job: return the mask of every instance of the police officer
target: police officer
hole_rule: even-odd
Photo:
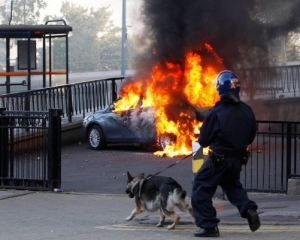
[[[240,173],[242,169],[242,165],[246,163],[249,156],[247,150],[247,146],[252,143],[256,135],[256,122],[254,114],[251,108],[240,100],[239,94],[240,88],[240,82],[238,76],[230,71],[226,70],[219,73],[216,79],[216,86],[220,99],[208,113],[201,127],[198,141],[202,147],[210,147],[210,152],[209,156],[204,163],[195,176],[193,184],[191,201],[196,220],[196,225],[201,228],[193,234],[197,237],[218,237],[219,233],[218,224],[220,220],[216,216],[216,211],[212,203],[212,198],[215,193],[219,184],[230,202],[230,203],[237,207],[242,218],[247,218],[251,231],[256,231],[260,226],[259,216],[257,212],[257,204],[249,199],[247,193],[240,182]]]

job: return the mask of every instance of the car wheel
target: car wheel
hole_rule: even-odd
[[[171,133],[164,133],[159,136],[159,147],[163,150],[167,147],[165,146],[171,145],[171,144],[176,142],[176,135]]]
[[[88,134],[88,138],[89,144],[91,148],[91,149],[96,150],[104,149],[106,146],[106,141],[102,130],[99,126],[95,125],[91,127]]]

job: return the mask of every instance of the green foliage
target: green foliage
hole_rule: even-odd
[[[46,0],[19,0],[17,1],[13,1],[13,7],[11,25],[24,24],[29,25],[40,24],[41,19],[40,10],[45,9],[47,5],[45,1]],[[1,6],[0,9],[0,18],[1,24],[9,24],[9,18],[6,12],[6,6]]]
[[[101,36],[99,40],[99,70],[101,71],[112,70],[116,70],[121,68],[120,65],[121,65],[120,61],[121,57],[121,36],[117,34],[119,34],[121,30],[119,28],[113,27],[112,28],[108,28],[106,33]]]
[[[121,69],[121,29],[115,26],[111,20],[112,13],[107,6],[96,9],[91,8],[89,9],[72,3],[66,0],[62,5],[61,9],[61,13],[66,21],[71,26],[73,30],[70,34],[69,41],[69,68],[71,72],[107,71]],[[137,42],[134,37],[129,37],[126,42],[126,51],[127,69],[133,69],[133,62],[132,60],[136,54]],[[53,49],[56,55],[60,56],[59,51],[61,44],[57,44]],[[64,66],[64,63],[59,61],[59,56],[55,62],[55,68],[59,68],[60,65]],[[57,19],[59,18],[56,16],[47,16],[44,20]],[[66,48],[62,47],[60,51],[64,52]]]
[[[62,3],[61,12],[67,22],[73,29],[69,39],[69,71],[77,72],[111,70],[120,69],[120,38],[118,35],[121,29],[116,28],[110,20],[111,14],[112,14],[108,6],[97,9],[90,8],[90,9],[72,3],[68,1]],[[47,19],[54,19],[55,17],[48,16]]]

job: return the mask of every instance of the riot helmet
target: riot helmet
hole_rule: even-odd
[[[239,79],[237,75],[231,71],[227,70],[223,70],[225,71],[220,72],[216,78],[215,80],[216,86],[218,93],[221,98],[227,95],[234,95],[238,96],[240,91],[240,83]]]

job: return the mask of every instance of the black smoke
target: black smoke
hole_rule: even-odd
[[[288,0],[286,1],[278,0],[172,0],[144,0],[142,11],[146,30],[143,34],[143,38],[147,38],[151,40],[151,45],[147,51],[139,59],[137,68],[144,72],[155,63],[167,61],[180,64],[184,69],[184,54],[188,51],[199,52],[204,60],[202,64],[210,64],[212,57],[204,48],[204,43],[209,43],[223,60],[224,67],[228,69],[242,68],[268,65],[268,46],[272,40],[285,35],[292,31],[297,31],[300,25],[300,0]],[[153,54],[153,49],[155,49],[156,54]]]

